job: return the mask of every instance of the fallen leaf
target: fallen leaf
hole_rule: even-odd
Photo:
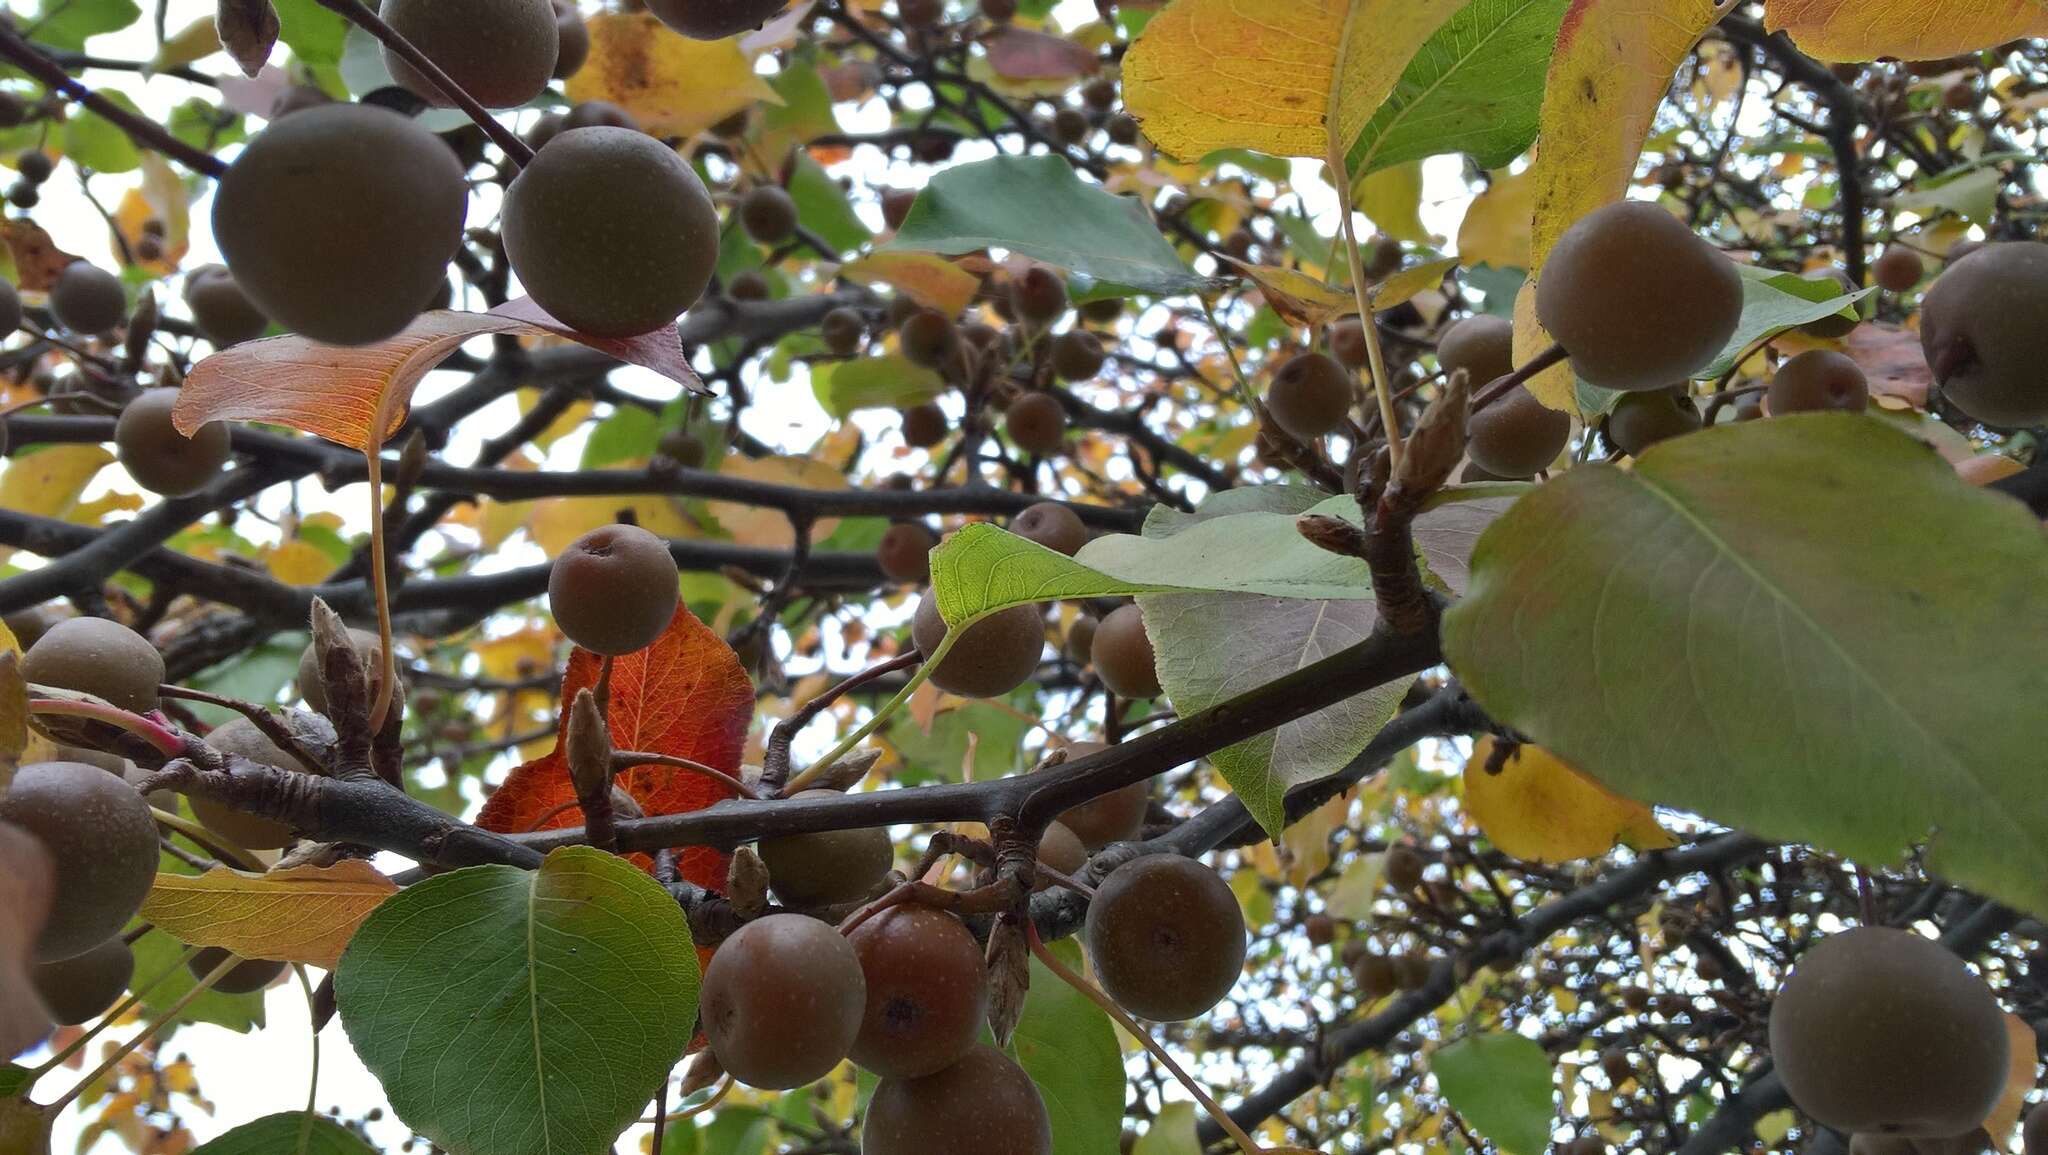
[[[704,41],[687,38],[665,26],[653,14],[643,12],[602,12],[585,18],[591,42],[588,60],[564,85],[571,104],[600,99],[624,107],[650,132],[658,136],[691,136],[758,101],[779,102],[772,88],[758,75],[736,39]]]
[[[427,373],[471,338],[497,333],[549,334],[571,338],[616,358],[655,370],[695,392],[708,392],[690,368],[674,326],[625,340],[588,337],[566,329],[526,298],[518,298],[486,314],[446,311],[423,312],[400,335],[364,346],[330,346],[293,334],[243,343],[208,356],[195,365],[180,392],[173,416],[176,428],[188,434],[210,420],[256,420],[284,424],[359,450],[380,446],[404,421],[412,393]]]
[[[1082,45],[1063,37],[1014,26],[1006,26],[985,41],[989,61],[997,75],[1010,80],[1066,79],[1094,72],[1098,63],[1095,53]]]
[[[219,867],[197,876],[160,873],[139,914],[187,945],[224,947],[243,957],[270,959],[333,969],[359,924],[399,887],[367,862],[352,859],[332,866],[299,866],[260,875]]]
[[[2037,0],[1768,0],[1765,9],[1766,29],[1786,32],[1805,53],[1825,61],[1865,61],[1888,55],[1914,60],[1934,59],[1990,47],[2009,40],[2048,36],[2048,9]]]
[[[613,747],[686,758],[737,775],[754,709],[754,688],[731,648],[684,607],[680,607],[666,632],[652,646],[614,660],[609,713]],[[499,833],[582,825],[562,748],[566,738],[566,711],[552,753],[515,768],[486,802],[476,823]],[[733,796],[731,789],[697,773],[665,767],[645,765],[615,779],[648,816],[692,812]],[[711,847],[682,848],[679,860],[684,878],[714,890],[723,890],[727,856]],[[561,702],[572,702],[579,690],[597,685],[601,659],[579,647],[573,651],[562,684]],[[650,857],[632,855],[642,869],[651,869]]]
[[[1463,774],[1465,808],[1490,841],[1506,853],[1528,861],[1557,863],[1604,854],[1619,842],[1641,849],[1675,846],[1675,840],[1656,821],[1650,807],[1616,795],[1538,746],[1523,743],[1496,775],[1485,770],[1496,744],[1492,737],[1477,738]]]
[[[964,311],[980,287],[980,279],[954,262],[932,253],[909,251],[874,252],[842,267],[839,274],[848,280],[865,285],[883,283],[898,289],[920,304],[952,317]]]
[[[729,456],[720,469],[720,476],[820,490],[839,490],[847,488],[846,478],[829,462],[812,457],[773,457],[751,458],[736,454]],[[739,544],[760,548],[790,548],[795,542],[795,533],[786,515],[776,509],[733,502],[713,501],[706,503],[710,513]],[[814,542],[828,538],[840,522],[837,518],[817,518],[810,533]]]
[[[47,851],[35,837],[13,826],[0,823],[0,1057],[12,1057],[46,1036],[52,1026],[30,986],[31,948],[41,932],[49,908],[54,884],[54,866]]]

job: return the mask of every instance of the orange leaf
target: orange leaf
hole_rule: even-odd
[[[175,427],[188,434],[211,420],[256,420],[283,424],[359,450],[380,447],[404,422],[412,392],[428,372],[472,338],[499,333],[566,336],[621,360],[651,368],[695,391],[709,393],[690,367],[674,326],[625,340],[590,337],[568,329],[523,297],[484,314],[442,311],[422,313],[400,335],[362,347],[327,345],[293,334],[239,344],[200,360],[182,387],[173,415]]]
[[[842,267],[839,275],[860,284],[886,283],[900,290],[918,303],[952,316],[964,311],[980,287],[980,279],[954,262],[931,253],[887,251],[870,254]]]
[[[609,718],[614,749],[657,753],[689,759],[737,776],[755,703],[754,688],[730,646],[681,606],[665,633],[649,648],[616,659],[612,673]],[[562,748],[568,717],[564,710],[554,752],[516,768],[486,802],[477,821],[485,829],[505,833],[581,825]],[[646,765],[615,779],[648,816],[692,812],[733,796],[730,789],[702,775],[668,767]],[[722,890],[727,856],[709,847],[689,847],[680,852],[681,875],[699,885]],[[562,702],[572,701],[579,690],[596,686],[600,668],[599,656],[580,648],[574,650],[562,683]],[[652,868],[648,856],[632,855],[643,870]]]
[[[6,244],[15,267],[17,289],[43,292],[50,288],[59,272],[81,258],[57,248],[49,234],[34,222],[24,218],[11,218],[0,222],[0,240]]]
[[[399,887],[364,861],[344,861],[328,867],[301,866],[259,875],[218,867],[198,876],[160,873],[143,906],[143,917],[186,944],[224,947],[241,956],[302,963],[332,970],[358,925]]]
[[[1866,61],[1885,55],[1911,59],[1932,59],[1978,50],[2011,40],[2048,35],[2048,11],[2036,0],[1770,0],[1764,13],[1767,30],[1786,32],[1803,51],[1825,61]]]

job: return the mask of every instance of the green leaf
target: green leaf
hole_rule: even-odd
[[[897,714],[884,735],[906,763],[890,779],[900,785],[912,785],[927,781],[960,782],[972,739],[974,779],[981,782],[1019,772],[1023,741],[1032,726],[1020,712],[977,701],[944,711],[933,718],[929,733],[907,712]]]
[[[781,157],[790,146],[801,146],[814,137],[834,132],[838,127],[830,94],[817,68],[802,64],[792,64],[768,79],[768,83],[781,100],[780,104],[768,103],[762,107],[759,133],[763,155]]]
[[[1064,158],[1049,156],[1002,156],[940,170],[918,197],[897,236],[883,248],[928,251],[952,255],[999,247],[1113,284],[1154,293],[1185,293],[1209,283],[1189,269],[1159,232],[1142,203],[1082,182]]]
[[[228,661],[209,668],[192,679],[188,684],[203,691],[267,705],[277,703],[284,689],[296,678],[300,661],[311,637],[303,632],[288,632],[275,635],[256,648],[242,653]],[[186,706],[210,725],[219,725],[238,715],[235,711],[194,701]]]
[[[1278,483],[1269,485],[1245,486],[1218,491],[1203,500],[1194,512],[1183,512],[1163,503],[1153,505],[1147,514],[1142,531],[1147,538],[1170,536],[1201,522],[1232,514],[1256,512],[1278,513],[1290,516],[1305,513],[1329,498],[1327,493],[1314,487]]]
[[[237,1127],[194,1150],[190,1155],[376,1155],[376,1150],[352,1132],[330,1119],[305,1112],[285,1112],[267,1116]]]
[[[1442,1047],[1430,1057],[1430,1070],[1448,1103],[1475,1129],[1508,1155],[1542,1155],[1548,1146],[1553,1118],[1553,1075],[1550,1062],[1539,1043],[1517,1034],[1497,1033],[1468,1036]]]
[[[196,980],[181,959],[187,947],[163,932],[154,932],[142,935],[133,945],[137,990],[148,985],[140,1004],[146,1018],[164,1013],[196,985]],[[175,1020],[182,1023],[206,1023],[244,1034],[267,1025],[263,993],[229,994],[211,989],[188,1003]],[[158,975],[167,975],[163,982],[150,984]]]
[[[101,173],[119,173],[132,171],[139,167],[141,155],[124,130],[95,113],[79,108],[64,123],[62,135],[65,155],[82,167]],[[110,102],[140,117],[147,119],[131,99],[121,92],[109,90],[102,93]]]
[[[944,391],[945,383],[937,372],[914,363],[900,354],[887,354],[835,362],[820,362],[811,367],[812,388],[820,403],[831,416],[842,418],[857,410],[875,408],[903,408],[934,399]]]
[[[23,1094],[34,1085],[35,1080],[34,1073],[31,1069],[10,1063],[0,1063],[0,1097],[13,1097]]]
[[[1997,192],[2004,178],[1996,167],[1983,166],[1956,173],[1945,173],[1921,183],[1917,188],[1893,197],[1891,206],[1896,210],[1913,212],[1931,218],[1950,213],[1974,223],[1989,226],[1995,217]]]
[[[1743,276],[1743,308],[1735,330],[1715,360],[1694,375],[1698,379],[1718,377],[1734,367],[1737,361],[1760,342],[1796,326],[1852,310],[1858,302],[1876,290],[1869,287],[1850,294],[1841,294],[1839,283],[1830,278],[1809,280],[1796,274],[1742,265],[1736,267]]]
[[[119,31],[132,25],[141,15],[141,8],[131,0],[42,0],[34,19],[22,22],[32,26],[35,40],[42,45],[70,51],[82,50],[88,37]]]
[[[697,1010],[699,966],[687,923],[675,902],[659,885],[624,860],[587,847],[556,849],[535,872],[492,865],[459,870],[420,882],[384,903],[358,930],[336,972],[336,994],[344,1027],[360,1058],[380,1082],[401,1119],[455,1155],[543,1155],[604,1150],[637,1117],[689,1043]]]
[[[1097,1155],[1118,1149],[1124,1107],[1126,1079],[1115,1029],[1110,1019],[1094,1002],[1067,984],[1034,958],[1024,1011],[1011,1040],[1016,1057],[1038,1088],[1051,1121],[1053,1155]],[[1080,949],[1070,940],[1050,947],[1071,969],[1080,970]]]
[[[661,433],[660,419],[655,413],[637,406],[626,405],[617,407],[593,428],[584,448],[580,463],[581,469],[598,469],[636,459],[643,460],[652,455]]]
[[[1489,712],[1616,791],[1642,801],[1673,805],[1775,840],[1809,842],[1865,862],[1895,861],[1912,842],[1928,840],[1930,866],[1953,881],[2036,913],[2048,913],[2048,814],[2040,799],[2037,744],[2017,718],[2048,697],[2048,669],[2036,627],[2048,617],[2048,540],[2023,505],[1966,484],[1928,447],[1873,417],[1801,414],[1709,429],[1655,446],[1629,470],[1586,466],[1533,490],[1482,538],[1470,596],[1448,613],[1442,634],[1449,663]]]
[[[1347,166],[1354,180],[1380,168],[1444,153],[1464,152],[1484,169],[1502,168],[1524,151],[1536,137],[1548,63],[1569,0],[1475,0],[1450,17],[1415,54],[1391,92],[1348,151]]]
[[[1356,854],[1326,894],[1326,911],[1336,918],[1359,922],[1364,922],[1376,918],[1375,903],[1383,886],[1385,854]]]
[[[787,189],[796,204],[800,223],[840,253],[860,248],[871,240],[872,234],[854,211],[843,188],[807,153],[800,153]]]
[[[1200,158],[1197,166],[1204,171],[1212,171],[1225,165],[1232,165],[1276,183],[1288,181],[1291,173],[1291,163],[1288,159],[1241,148],[1225,148],[1213,151]]]
[[[321,6],[314,0],[271,0],[280,20],[280,40],[302,61],[311,65],[335,67],[341,63],[346,35],[350,26],[342,16]]]
[[[1197,1132],[1196,1104],[1185,1102],[1166,1103],[1156,1115],[1152,1124],[1136,1143],[1132,1155],[1201,1155],[1203,1150]]]

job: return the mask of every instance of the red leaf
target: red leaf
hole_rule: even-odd
[[[730,646],[681,606],[666,632],[650,648],[616,659],[612,675],[609,719],[615,749],[651,752],[689,759],[737,776],[755,703],[754,688]],[[504,833],[582,825],[562,748],[566,732],[566,710],[554,752],[516,768],[486,802],[477,823],[485,829]],[[616,779],[649,816],[692,812],[732,796],[732,790],[702,775],[683,770],[655,766],[637,768]],[[711,889],[723,889],[727,856],[707,847],[683,848],[679,862],[685,879]],[[596,686],[601,659],[580,647],[573,652],[562,685],[562,701],[571,701],[579,689]],[[631,855],[641,869],[652,869],[649,856]]]
[[[1076,42],[1057,36],[1020,28],[1008,27],[989,38],[986,44],[990,64],[998,75],[1013,80],[1065,79],[1093,72],[1098,64],[1094,53]]]

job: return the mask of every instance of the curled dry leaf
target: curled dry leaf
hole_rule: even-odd
[[[216,23],[220,42],[245,76],[253,78],[261,71],[278,39],[280,31],[279,17],[269,0],[219,0],[216,15]]]
[[[616,359],[652,369],[696,392],[709,393],[690,366],[673,325],[628,340],[590,337],[568,329],[524,297],[484,314],[446,311],[425,312],[397,336],[365,346],[333,346],[292,334],[244,343],[204,358],[193,369],[180,393],[173,417],[177,429],[188,434],[211,420],[257,420],[287,425],[361,451],[380,446],[404,423],[412,393],[428,372],[472,338],[494,334],[552,335],[573,339]]]
[[[10,824],[0,823],[0,1059],[13,1056],[44,1037],[51,1025],[29,983],[30,948],[39,935],[51,901],[55,868],[42,844],[31,835]]]

